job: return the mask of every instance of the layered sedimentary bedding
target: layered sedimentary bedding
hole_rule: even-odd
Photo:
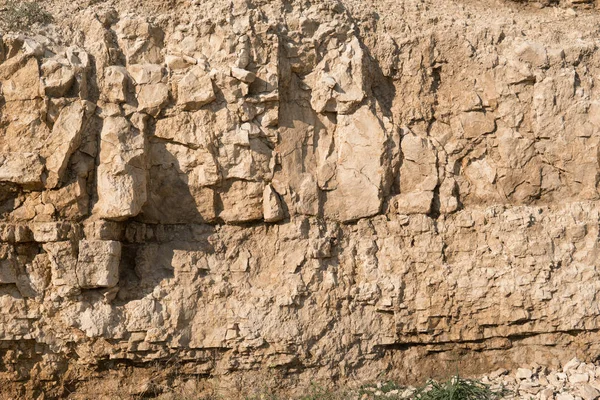
[[[135,393],[136,375],[176,372],[178,378],[214,377],[225,390],[237,391],[239,382],[275,377],[286,390],[314,379],[363,382],[383,374],[409,382],[455,370],[478,373],[535,362],[558,366],[576,355],[589,362],[600,356],[599,172],[600,111],[598,33],[600,17],[594,3],[551,4],[467,1],[237,1],[229,2],[94,2],[88,6],[50,2],[55,22],[23,34],[7,32],[2,37],[0,75],[2,100],[0,111],[0,376],[9,392],[32,395],[43,388],[50,397],[112,389],[107,383],[129,376],[130,385],[120,382],[122,394]],[[105,386],[88,383],[102,377]]]

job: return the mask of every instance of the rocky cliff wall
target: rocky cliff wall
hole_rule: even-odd
[[[211,377],[233,392],[250,382],[271,380],[285,388],[313,380],[362,382],[384,374],[407,382],[460,370],[469,374],[528,361],[559,364],[575,354],[590,361],[600,356],[599,163],[600,118],[598,16],[593,3],[555,4],[414,0],[365,2],[315,1],[153,2],[48,3],[55,23],[2,37],[0,73],[2,99],[0,114],[0,375],[7,393],[32,396],[42,389],[49,397],[114,390],[139,394],[140,377],[180,384],[188,378]]]

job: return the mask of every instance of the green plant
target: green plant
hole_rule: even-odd
[[[413,398],[416,400],[497,400],[506,396],[510,393],[505,387],[498,390],[494,390],[488,385],[476,380],[468,379],[463,379],[457,375],[444,382],[439,382],[431,380],[423,387],[417,390]]]
[[[0,25],[5,29],[13,31],[28,30],[33,24],[46,24],[52,22],[53,19],[51,14],[44,9],[38,2],[32,1],[7,0],[7,1],[0,17]]]

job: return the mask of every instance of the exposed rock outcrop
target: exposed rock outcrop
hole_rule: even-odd
[[[382,371],[409,382],[436,373],[437,366],[451,361],[469,373],[533,362],[565,362],[574,355],[592,360],[600,356],[598,238],[600,227],[600,108],[598,86],[597,24],[600,18],[592,4],[575,2],[564,8],[541,8],[526,4],[440,1],[305,1],[171,2],[172,9],[152,1],[144,7],[104,1],[79,11],[55,0],[56,16],[76,13],[37,34],[2,36],[0,127],[0,303],[6,311],[0,318],[0,379],[10,382],[29,380],[28,395],[43,387],[50,397],[64,395],[51,383],[62,379],[82,391],[95,391],[83,381],[128,364],[134,377],[155,362],[169,372],[168,363],[177,359],[179,375],[218,377],[224,389],[235,389],[234,379],[255,379],[267,369],[292,383],[317,379],[367,381]]]

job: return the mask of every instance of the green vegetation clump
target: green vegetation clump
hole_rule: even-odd
[[[44,9],[38,2],[32,1],[7,0],[0,15],[0,25],[4,30],[15,31],[25,31],[35,24],[46,24],[52,22],[53,19],[51,14]]]
[[[459,378],[458,374],[444,382],[429,380],[423,387],[416,389],[409,389],[390,382],[380,383],[376,385],[366,385],[357,390],[329,390],[313,384],[307,391],[305,395],[295,398],[295,400],[382,400],[386,399],[397,400],[499,400],[511,394],[509,390],[502,388],[496,390],[477,380]],[[248,397],[244,400],[288,400],[290,397],[282,397],[267,391],[262,394]]]
[[[417,391],[414,396],[414,400],[497,400],[507,396],[510,392],[502,387],[500,390],[492,390],[491,387],[477,380],[463,379],[458,376],[454,376],[445,382],[439,382],[431,380],[422,388]]]

